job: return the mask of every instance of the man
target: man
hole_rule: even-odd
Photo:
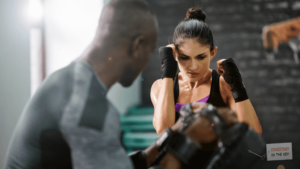
[[[125,87],[130,86],[139,74],[147,65],[150,59],[151,52],[155,49],[158,30],[156,18],[146,2],[142,0],[112,0],[103,11],[99,21],[99,25],[95,37],[90,45],[82,55],[76,60],[66,67],[50,75],[42,84],[36,93],[29,101],[24,110],[18,123],[9,147],[5,168],[10,169],[63,168],[80,168],[89,169],[98,168],[119,169],[124,168],[128,169],[134,167],[133,166],[122,147],[120,141],[120,131],[119,116],[116,110],[106,98],[106,93],[114,83],[118,82]]]

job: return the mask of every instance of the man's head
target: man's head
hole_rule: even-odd
[[[130,86],[139,74],[145,69],[149,62],[151,54],[156,47],[156,43],[158,30],[158,26],[156,18],[149,5],[145,0],[112,0],[103,10],[99,20],[99,24],[96,36],[94,40],[94,44],[101,41],[101,46],[105,48],[106,52],[104,56],[115,56],[110,58],[121,66],[113,73],[117,73],[120,77],[118,81],[125,87]],[[104,60],[108,58],[100,58]]]

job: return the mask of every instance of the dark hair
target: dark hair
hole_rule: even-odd
[[[212,33],[210,29],[206,23],[205,24],[206,14],[199,8],[191,8],[187,11],[186,18],[182,21],[180,22],[175,29],[172,39],[173,43],[176,47],[177,48],[183,43],[184,39],[191,39],[189,38],[196,39],[200,44],[205,45],[209,45],[211,51],[214,47],[214,45]]]

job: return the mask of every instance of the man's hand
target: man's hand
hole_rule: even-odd
[[[194,121],[190,126],[183,132],[192,138],[199,143],[209,143],[217,139],[218,137],[212,128],[214,124],[211,123],[207,118],[200,116]],[[226,123],[227,125],[232,126],[238,123],[238,121],[236,113],[228,108],[220,108],[218,110],[220,114],[220,115]],[[192,104],[192,107],[193,113],[200,113],[203,109],[208,107],[208,105],[209,104],[196,102]],[[171,127],[172,131],[177,131],[181,128],[182,124],[182,120],[180,117],[179,120]]]
[[[206,117],[198,116],[183,132],[192,139],[202,145],[202,150],[209,151],[213,150],[217,147],[216,142],[213,142],[218,139],[218,135],[214,132],[213,126],[214,124],[209,121]],[[175,156],[169,152],[168,152],[160,163],[160,166],[167,169],[174,168],[181,168],[181,164],[179,159]],[[238,120],[236,115],[233,111],[228,108],[222,108],[218,110],[220,114],[220,115],[225,122],[228,126],[233,126],[233,125],[238,123]],[[203,109],[208,107],[209,104],[203,103],[198,103],[196,102],[192,104],[192,109],[194,114],[200,113]],[[177,131],[181,128],[182,122],[182,118],[180,118],[175,125],[172,126],[171,130],[175,132]],[[208,144],[211,143],[213,144]]]
[[[210,143],[217,139],[218,137],[217,135],[212,128],[214,124],[210,122],[207,118],[200,116],[185,130],[186,134],[201,144],[202,143]],[[223,119],[227,125],[232,126],[238,123],[238,119],[237,118],[236,113],[228,108],[222,108],[218,110],[220,114],[220,115]],[[204,109],[202,108],[207,108],[208,104],[198,103],[196,102],[192,104],[192,108],[194,113],[199,113]]]

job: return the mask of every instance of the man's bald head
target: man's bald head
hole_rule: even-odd
[[[158,31],[158,26],[156,18],[149,5],[145,0],[112,0],[103,10],[100,17],[96,35],[92,43],[82,56],[82,58],[88,61],[96,71],[103,81],[106,81],[106,85],[110,86],[117,81],[125,87],[130,86],[136,78],[147,66],[150,61],[151,55],[156,46],[156,43]]]
[[[151,37],[156,37],[158,32],[158,26],[156,18],[148,3],[143,0],[113,0],[103,9],[102,14],[99,20],[99,24],[97,32],[97,38],[105,38],[105,42],[111,45],[116,45],[135,38],[137,36],[144,35],[146,40],[150,41],[154,39]]]

